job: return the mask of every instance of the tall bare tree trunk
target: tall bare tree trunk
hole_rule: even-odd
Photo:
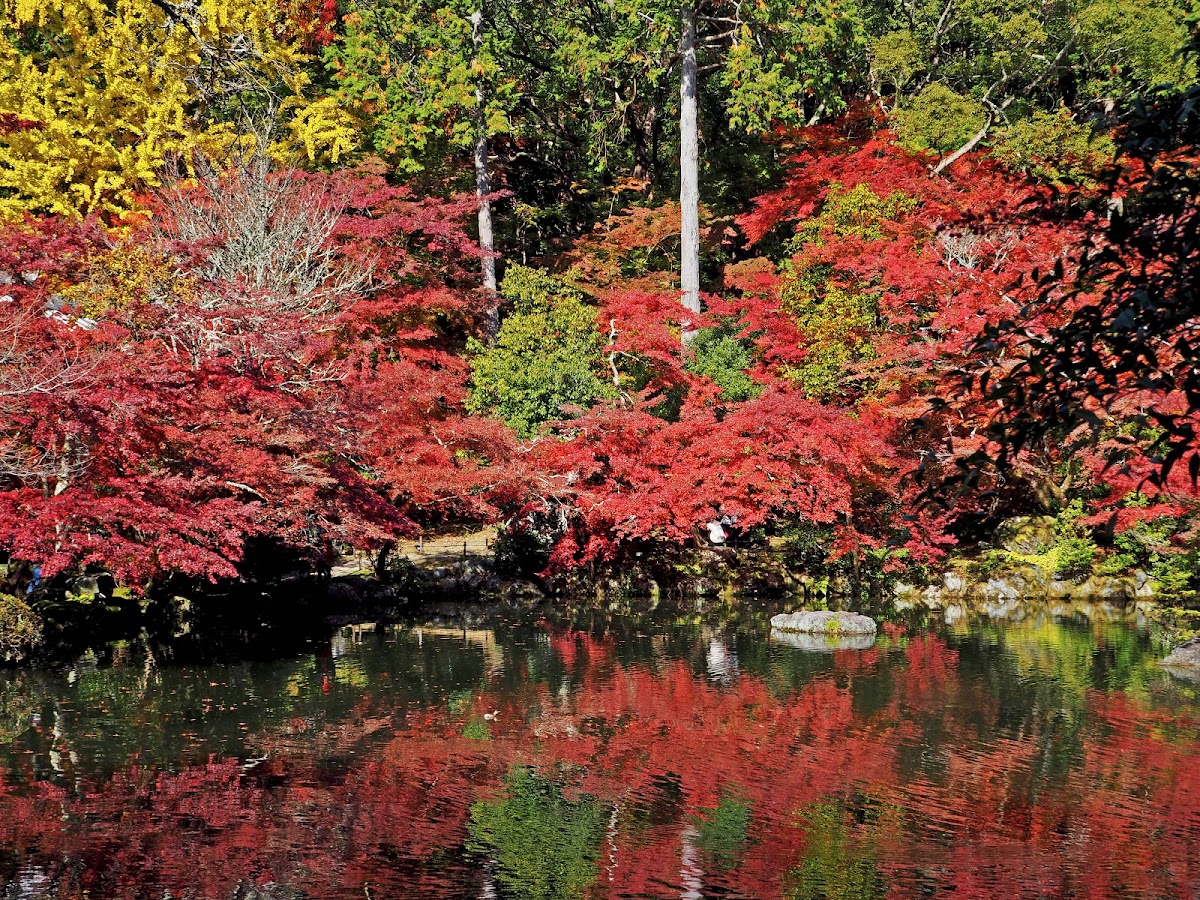
[[[681,302],[686,309],[697,314],[701,311],[700,298],[699,170],[697,95],[696,10],[694,0],[685,0],[682,8],[683,28],[680,126],[681,130],[680,176],[681,234]],[[691,322],[684,321],[683,340],[687,344],[695,332]]]
[[[499,313],[493,227],[491,214],[487,135],[486,98],[485,86],[481,77],[476,81],[476,140],[474,157],[477,196],[479,200],[478,226],[484,288],[488,295],[488,306],[485,322],[485,330],[489,342],[495,338],[499,329]],[[483,14],[481,10],[471,14],[476,61],[482,52],[483,34]]]

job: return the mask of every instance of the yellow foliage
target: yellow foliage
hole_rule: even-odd
[[[75,314],[92,318],[102,318],[112,311],[123,309],[139,298],[150,296],[183,298],[195,289],[192,280],[178,270],[165,255],[136,242],[125,241],[110,251],[95,254],[84,266],[79,280],[71,284],[58,286],[58,292],[71,306]]]
[[[138,0],[0,0],[0,111],[37,123],[35,128],[0,134],[0,219],[35,213],[119,215],[134,205],[137,190],[156,183],[166,158],[218,142],[239,99],[271,97],[288,121],[287,134],[313,158],[342,155],[353,142],[353,124],[335,103],[305,99],[310,86],[303,53],[278,4],[251,0],[201,0],[193,6]]]
[[[288,126],[293,145],[302,146],[309,161],[335,164],[344,156],[357,148],[360,132],[357,123],[351,113],[333,97],[327,96],[298,107]]]

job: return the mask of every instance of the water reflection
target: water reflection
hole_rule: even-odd
[[[786,631],[773,628],[770,634],[770,641],[809,652],[832,652],[836,650],[869,650],[875,645],[877,635],[873,634],[816,634]]]
[[[630,622],[584,631],[540,623],[477,628],[345,628],[316,653],[266,664],[168,666],[123,645],[58,672],[0,672],[0,897],[111,898],[674,897],[846,898],[955,896],[1191,897],[1200,890],[1200,723],[1195,687],[1157,670],[1145,636],[1121,620],[1090,618],[1071,609],[1027,615],[1017,623],[937,615],[935,629],[887,625],[867,648],[799,648],[765,638],[763,630]]]

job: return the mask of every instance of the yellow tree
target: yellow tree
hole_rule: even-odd
[[[204,0],[177,4],[159,0],[0,0],[0,111],[33,125],[0,132],[0,219],[34,213],[119,215],[134,205],[137,190],[155,183],[167,157],[202,147],[210,150],[231,139],[236,120],[266,115],[282,117],[286,135],[312,157],[336,157],[354,144],[353,124],[330,97],[314,99],[299,32],[287,18],[283,5],[259,0]]]

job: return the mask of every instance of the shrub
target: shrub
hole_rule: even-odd
[[[891,85],[899,91],[903,89],[926,65],[925,52],[910,30],[905,29],[886,34],[877,39],[871,49],[871,61],[873,70],[883,83]]]
[[[700,331],[694,336],[690,345],[692,356],[687,367],[692,372],[707,377],[720,387],[722,399],[729,402],[740,402],[757,398],[761,391],[760,386],[749,377],[745,370],[754,362],[750,341],[735,336],[722,328],[708,328]]]
[[[1197,586],[1200,582],[1200,550],[1192,549],[1157,553],[1149,573],[1155,585],[1158,597],[1180,603],[1194,603],[1197,596]]]
[[[1079,525],[1079,521],[1084,515],[1083,501],[1075,499],[1056,516],[1054,528],[1057,543],[1051,552],[1054,558],[1054,572],[1057,577],[1082,581],[1091,575],[1097,549],[1088,530]]]
[[[548,567],[554,544],[563,532],[564,521],[558,511],[550,509],[535,509],[515,518],[497,534],[494,549],[494,569],[498,575],[514,577],[525,577],[539,574]]]
[[[23,600],[12,595],[0,593],[0,660],[11,662],[21,660],[35,647],[41,642],[43,624],[40,616]]]
[[[813,296],[808,303],[795,309],[797,322],[806,339],[806,355],[803,361],[789,370],[788,375],[802,386],[808,396],[819,401],[829,401],[845,391],[845,380],[856,364],[871,358],[874,352],[870,337],[878,322],[878,303],[872,295],[864,291],[851,291],[832,285],[819,296]]]
[[[1153,582],[1155,592],[1160,600],[1186,604],[1195,604],[1200,583],[1200,548],[1178,545],[1181,530],[1187,527],[1185,522],[1170,516],[1162,516],[1144,520],[1115,535],[1113,540],[1115,552],[1100,568],[1105,574],[1119,574],[1137,568],[1145,569]]]
[[[1054,571],[1056,576],[1066,579],[1083,581],[1091,574],[1097,548],[1088,537],[1075,537],[1062,538],[1053,551],[1055,559]]]
[[[581,294],[547,274],[515,264],[510,267],[502,286],[503,297],[514,304],[514,311],[504,322],[493,346],[487,347],[472,339],[468,349],[473,355],[468,411],[496,415],[524,437],[534,437],[546,423],[569,417],[572,408],[587,409],[613,390],[598,374],[602,367],[602,338],[596,327],[594,308],[585,303]]]

